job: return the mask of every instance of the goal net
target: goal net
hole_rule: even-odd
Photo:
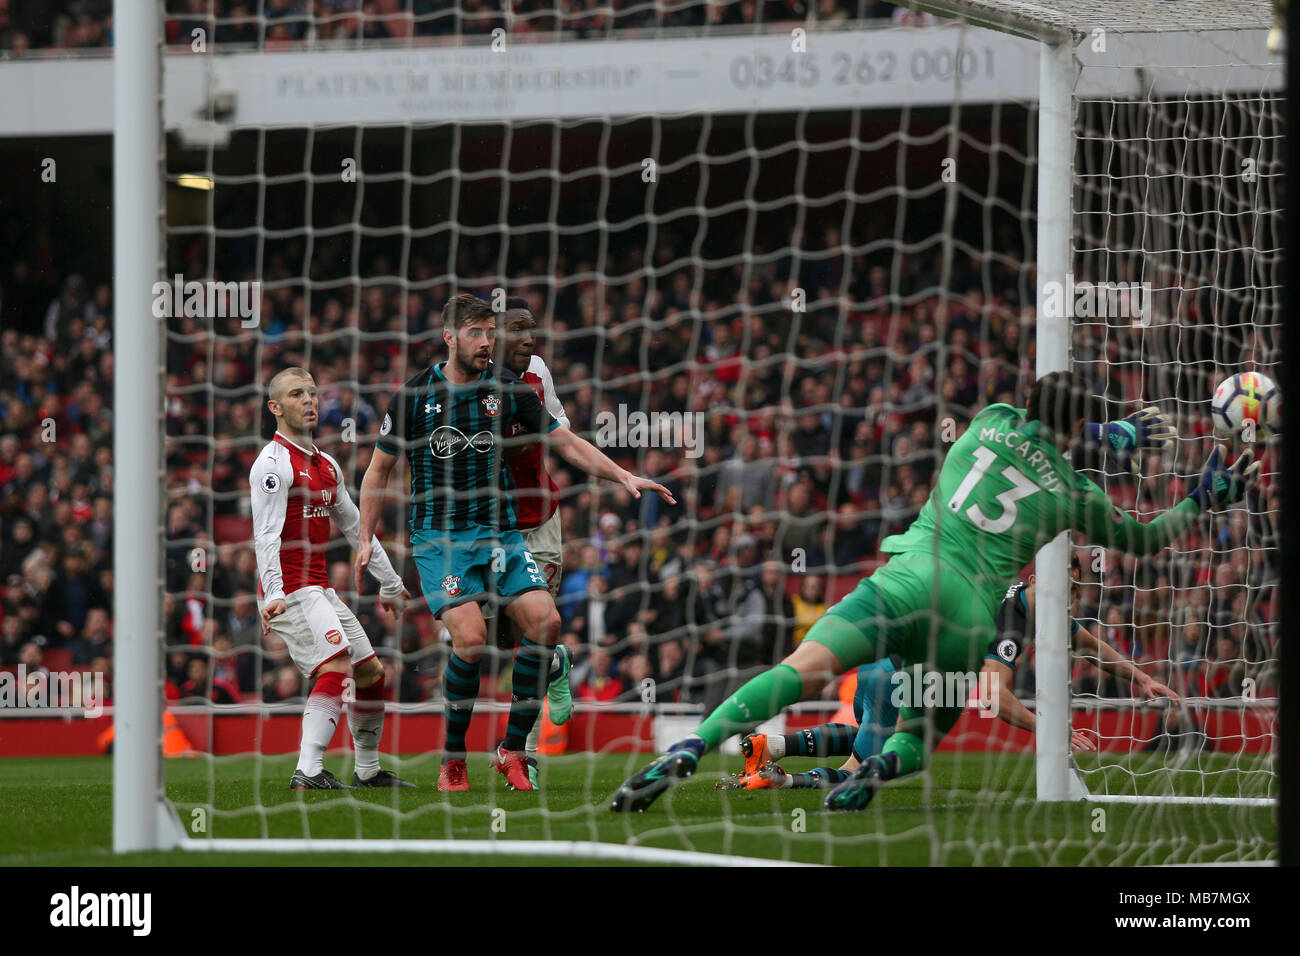
[[[981,712],[973,696],[947,736],[931,726],[926,770],[888,786],[864,814],[828,814],[819,789],[715,790],[743,765],[733,740],[645,814],[609,814],[611,793],[748,679],[781,661],[815,618],[881,564],[880,540],[906,529],[927,501],[947,449],[988,403],[1023,405],[1050,347],[1094,383],[1117,417],[1156,404],[1179,426],[1173,453],[1145,456],[1137,478],[1095,461],[1090,475],[1143,521],[1184,497],[1210,446],[1209,399],[1218,380],[1245,368],[1272,374],[1279,359],[1280,59],[1266,52],[1267,5],[1132,3],[1128,21],[1101,21],[1083,4],[953,3],[881,17],[873,4],[686,3],[598,7],[577,18],[539,3],[502,15],[476,5],[367,4],[365,16],[160,10],[167,46],[165,277],[247,289],[256,315],[179,311],[164,321],[166,414],[165,724],[172,748],[197,759],[165,761],[165,791],[192,849],[338,849],[662,860],[900,864],[1143,863],[1262,859],[1272,856],[1276,692],[1276,453],[1261,435],[1265,479],[1244,505],[1205,518],[1161,555],[1143,560],[1071,542],[1067,607],[1044,586],[1037,616],[1071,617],[1180,696],[1147,700],[1085,653],[1065,659],[1063,714],[1094,745],[1061,763],[1078,804],[1042,801],[1042,739]],[[439,793],[449,638],[422,604],[408,540],[409,474],[399,466],[382,514],[380,538],[416,599],[398,626],[379,613],[375,580],[355,594],[349,545],[336,527],[326,553],[331,587],[360,620],[383,663],[388,691],[381,762],[416,790],[290,791],[309,684],[259,620],[247,474],[274,429],[264,385],[282,367],[306,367],[320,390],[315,444],[338,460],[355,500],[393,390],[446,355],[440,309],[460,291],[494,302],[522,296],[538,321],[537,344],[573,428],[635,474],[669,480],[676,506],[586,476],[551,454],[565,556],[557,603],[573,660],[574,716],[562,726],[543,716],[537,792],[513,793],[487,764],[509,711],[511,650],[488,653],[468,739],[470,793]],[[840,767],[848,753],[797,754],[820,724],[854,724],[854,673],[760,728],[789,741],[784,773]],[[1040,87],[1066,79],[1068,137],[1053,140],[1055,218],[1045,217]],[[1045,280],[1101,292],[1049,334],[1037,311]],[[1043,637],[1016,664],[1016,695],[1045,722],[1041,660]],[[1064,223],[1062,273],[1045,276],[1039,222]],[[324,763],[342,781],[352,780],[352,737],[343,719]]]

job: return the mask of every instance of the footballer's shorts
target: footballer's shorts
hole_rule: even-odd
[[[558,510],[548,520],[535,528],[527,529],[522,532],[524,543],[546,581],[547,586],[553,598],[558,596],[562,575],[563,561],[560,518]],[[482,604],[482,612],[485,619],[494,618],[496,611],[492,602]]]
[[[310,678],[326,662],[346,652],[354,666],[376,655],[371,643],[356,617],[338,597],[335,590],[312,586],[295,590],[285,597],[286,611],[270,620],[271,630],[285,641],[291,658],[304,677]],[[259,599],[259,611],[266,601]]]
[[[411,536],[414,560],[420,578],[422,592],[431,612],[437,617],[449,608],[472,602],[484,603],[498,600],[503,604],[531,590],[547,590],[547,583],[520,532],[512,530],[497,532],[491,528],[477,527],[450,532],[430,531],[412,531]]]
[[[894,682],[891,677],[897,671],[891,658],[887,657],[879,661],[859,667],[857,685],[853,699],[853,711],[859,727],[852,746],[852,754],[860,763],[870,756],[881,752],[885,741],[895,732],[900,709],[894,702]]]
[[[984,593],[962,572],[925,553],[905,553],[896,555],[830,609],[812,627],[805,638],[827,647],[847,670],[895,654],[905,669],[920,664],[924,670],[950,674],[978,674],[985,654],[996,633],[995,612],[982,598]],[[938,739],[955,724],[965,705],[924,708],[900,707],[899,716],[918,736],[926,714],[930,715]]]

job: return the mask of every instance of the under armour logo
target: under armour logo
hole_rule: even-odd
[[[441,404],[433,404],[425,403],[425,414],[432,412],[436,414],[441,412],[442,408]]]

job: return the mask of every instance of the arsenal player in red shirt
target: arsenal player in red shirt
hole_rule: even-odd
[[[325,561],[332,518],[354,549],[358,546],[360,515],[348,492],[337,460],[315,447],[311,436],[319,418],[317,388],[309,372],[299,367],[289,367],[275,375],[268,386],[268,408],[277,420],[276,434],[259,455],[250,473],[255,549],[258,567],[258,591],[264,634],[274,631],[286,641],[293,662],[306,678],[316,678],[304,711],[299,760],[289,785],[294,789],[350,789],[323,767],[323,755],[335,731],[343,702],[344,679],[351,673],[355,683],[355,700],[348,707],[348,722],[355,750],[354,787],[413,787],[379,766],[378,751],[384,722],[385,672],[358,620],[329,585]],[[381,583],[380,603],[396,619],[410,596],[377,539],[372,538],[371,574]]]
[[[515,501],[519,513],[518,526],[554,598],[558,596],[563,564],[561,525],[558,509],[559,490],[546,468],[542,442],[510,440],[523,429],[516,423],[513,432],[505,437],[506,464],[513,477]],[[557,393],[547,364],[535,351],[534,332],[538,324],[526,299],[512,296],[506,300],[501,339],[501,363],[533,389],[551,416],[565,429],[571,426]],[[547,693],[550,720],[558,726],[566,723],[572,712],[572,698],[568,677],[573,665],[569,648],[558,645],[549,668]],[[525,742],[526,763],[533,788],[538,789],[538,750],[542,721],[540,712]],[[517,643],[514,624],[505,618],[501,623],[510,644]],[[485,618],[495,613],[490,605],[482,606]]]

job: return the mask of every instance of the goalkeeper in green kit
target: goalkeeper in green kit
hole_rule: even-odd
[[[1242,500],[1260,468],[1247,448],[1230,467],[1223,446],[1215,447],[1187,499],[1148,523],[1139,522],[1114,505],[1104,491],[1069,463],[1074,445],[1108,446],[1122,455],[1169,445],[1176,434],[1157,410],[1147,409],[1120,422],[1105,423],[1105,405],[1074,372],[1053,372],[1034,383],[1026,411],[997,403],[982,410],[948,453],[929,499],[907,532],[884,539],[880,548],[890,559],[818,620],[796,650],[780,664],[745,684],[701,723],[697,730],[620,787],[610,806],[615,812],[644,811],[664,790],[694,773],[703,754],[733,734],[746,731],[799,700],[813,698],[835,675],[893,654],[907,667],[915,665],[943,673],[975,673],[987,657],[996,658],[996,613],[1007,588],[1043,545],[1070,529],[1105,547],[1146,556],[1167,547],[1205,512]],[[923,769],[925,708],[902,706],[898,731],[825,799],[828,809],[862,809],[885,781]],[[930,708],[937,742],[957,722],[963,701],[956,706]]]

